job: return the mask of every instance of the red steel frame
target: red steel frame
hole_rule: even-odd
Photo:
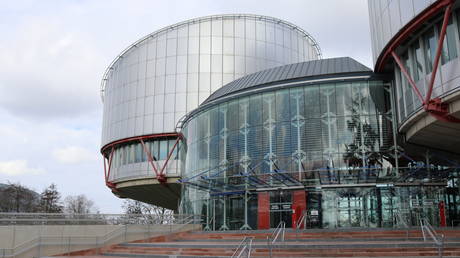
[[[422,102],[424,110],[440,121],[455,123],[460,123],[460,119],[453,116],[449,113],[447,104],[443,103],[440,97],[432,98],[432,93],[443,45],[444,40],[449,19],[451,15],[453,5],[456,0],[439,0],[420,14],[397,34],[389,45],[387,45],[384,52],[377,61],[375,70],[378,72],[382,71],[385,64],[391,55],[404,75],[419,99]],[[439,36],[437,48],[430,80],[425,98],[424,98],[409,74],[406,68],[402,63],[395,50],[410,34],[422,25],[422,24],[442,10],[445,7],[443,21],[441,31]]]
[[[127,143],[138,142],[142,144],[144,152],[147,155],[148,161],[150,164],[157,180],[162,184],[166,184],[167,180],[165,174],[165,169],[174,151],[178,145],[183,138],[181,133],[166,133],[164,134],[154,134],[123,139],[110,143],[101,148],[101,152],[103,156],[105,182],[108,187],[113,191],[118,191],[115,184],[109,181],[114,151],[119,145]],[[176,141],[174,145],[170,150],[164,164],[160,169],[156,163],[152,155],[145,144],[144,140],[149,140],[163,138],[171,138],[176,136]],[[108,150],[111,150],[107,158],[105,155]]]

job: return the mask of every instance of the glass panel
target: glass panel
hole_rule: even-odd
[[[455,32],[455,27],[453,23],[451,18],[448,23],[446,30],[446,34],[443,42],[442,59],[442,64],[444,64],[456,58],[457,58],[457,50]],[[438,25],[439,34],[440,32],[442,27],[442,23]]]
[[[341,84],[336,84],[336,89],[337,95],[336,93],[337,109],[337,115],[340,116],[347,116],[351,114],[352,108],[353,102],[352,104],[351,91],[351,85],[348,83],[339,83]]]
[[[305,117],[308,118],[317,118],[321,116],[320,111],[319,87],[316,85],[309,85],[304,88],[305,90],[305,104],[306,102],[305,109],[306,109],[305,113]]]
[[[432,28],[424,35],[425,45],[425,54],[426,58],[425,63],[426,63],[427,73],[431,73],[433,66],[434,58],[436,54],[437,42],[437,40],[434,32],[434,28]]]
[[[421,79],[421,76],[423,76],[423,69],[424,71],[423,64],[423,55],[422,50],[418,41],[412,46],[412,48],[414,52],[414,77],[415,81],[417,81]]]
[[[159,160],[166,160],[168,153],[168,141],[166,140],[161,140],[159,143]]]
[[[289,91],[287,88],[286,90],[282,90],[276,91],[276,120],[277,122],[282,121],[289,121],[291,117],[290,114]]]
[[[150,148],[151,146],[150,152],[152,156],[152,159],[155,161],[159,159],[158,157],[159,151],[159,143],[156,139],[155,141],[151,142]]]

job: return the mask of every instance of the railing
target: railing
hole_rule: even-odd
[[[211,227],[213,231],[215,229],[213,225],[215,218],[216,217],[212,217],[212,218],[208,220],[210,221],[206,223],[206,228],[205,226],[204,231],[211,231]]]
[[[97,249],[105,245],[123,242],[130,240],[129,235],[138,234],[143,234],[141,238],[147,238],[160,233],[172,233],[180,231],[185,227],[191,224],[201,224],[201,216],[197,215],[171,215],[168,220],[161,219],[162,216],[154,215],[149,216],[136,214],[78,214],[78,216],[87,217],[97,216],[108,217],[116,217],[131,218],[122,220],[125,224],[120,223],[120,220],[104,220],[105,225],[118,225],[121,226],[101,236],[38,236],[28,241],[22,243],[12,248],[6,248],[0,249],[0,257],[15,257],[23,255],[28,252],[33,252],[32,249],[37,248],[38,257],[43,255],[42,246],[60,246],[61,253],[69,253],[76,250],[71,248],[71,246],[85,246],[81,249]],[[99,224],[88,224],[90,221],[94,223],[94,220],[79,218],[73,221],[69,218],[61,219],[56,219],[57,214],[35,214],[11,213],[9,219],[6,213],[0,213],[0,220],[4,226],[7,221],[12,225],[31,225],[32,218],[41,217],[40,224],[54,225],[81,225],[80,222],[85,222],[84,225],[101,225]],[[152,230],[150,225],[155,225],[159,228]],[[146,224],[146,217],[150,219],[148,224]],[[70,214],[59,214],[63,216]],[[95,221],[100,223],[100,220]],[[67,224],[62,223],[67,221]],[[54,224],[49,223],[54,222]]]
[[[251,257],[252,242],[254,238],[255,237],[245,237],[241,242],[231,257],[234,258],[243,258],[243,257],[247,258]]]
[[[272,236],[267,236],[267,244],[269,248],[269,253],[271,258],[272,257],[272,253],[273,245],[279,240],[281,241],[279,242],[284,242],[285,238],[285,222],[283,221],[281,221],[278,225],[277,227],[271,235]]]
[[[421,229],[424,241],[426,242],[427,240],[427,234],[431,237],[435,244],[438,248],[438,253],[439,257],[443,257],[444,241],[444,235],[442,234],[438,234],[434,229],[426,218],[421,218],[420,221]]]
[[[197,219],[200,215],[174,214],[73,214],[51,213],[0,213],[0,225],[115,225],[138,224],[181,224],[178,222],[182,222],[192,218]]]
[[[306,229],[306,222],[308,215],[307,211],[305,209],[301,217],[296,223],[295,230],[296,228],[296,237],[298,240],[299,236],[299,231],[303,224],[303,229]]]
[[[400,211],[398,211],[394,213],[394,218],[396,223],[394,224],[397,226],[402,226],[406,231],[406,239],[410,238],[409,237],[410,232],[410,228],[408,224],[406,219],[405,219]]]

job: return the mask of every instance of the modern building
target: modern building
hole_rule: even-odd
[[[127,48],[112,62],[105,72],[101,87],[104,109],[102,136],[102,152],[105,158],[106,174],[106,183],[117,196],[131,198],[177,210],[181,187],[177,182],[181,175],[181,167],[178,157],[182,138],[176,130],[176,124],[184,115],[198,107],[210,94],[226,84],[245,75],[269,68],[292,63],[318,59],[322,56],[319,46],[309,34],[293,24],[271,17],[256,15],[237,14],[209,16],[190,20],[169,26],[144,37]]]
[[[106,183],[117,196],[131,198],[173,209],[181,213],[202,215],[205,229],[214,230],[243,229],[263,229],[275,227],[282,221],[292,228],[298,225],[301,217],[306,219],[305,227],[318,228],[359,227],[388,227],[419,224],[420,218],[425,218],[435,225],[453,225],[460,222],[460,74],[459,1],[392,0],[388,1],[369,0],[369,5],[374,71],[349,57],[322,59],[318,44],[305,32],[294,25],[270,17],[247,15],[212,16],[177,24],[148,36],[127,49],[111,64],[103,79],[104,115],[102,150],[106,167]],[[199,38],[198,53],[191,52],[192,38]],[[179,52],[180,38],[186,46],[187,52]],[[154,62],[155,69],[149,69],[149,62]],[[149,57],[153,48],[156,57]],[[168,65],[170,56],[175,65]],[[168,55],[170,46],[176,49]]]

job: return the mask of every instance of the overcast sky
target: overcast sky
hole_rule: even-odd
[[[51,183],[56,183],[63,197],[84,193],[95,202],[100,211],[106,213],[121,213],[120,202],[104,185],[102,157],[99,153],[102,111],[99,89],[101,78],[107,66],[123,49],[141,37],[165,26],[192,18],[208,15],[230,13],[248,13],[272,16],[294,23],[308,32],[317,40],[325,57],[349,56],[371,67],[371,55],[367,3],[365,0],[236,0],[183,1],[175,0],[30,0],[0,0],[0,183],[18,182],[40,192]]]

